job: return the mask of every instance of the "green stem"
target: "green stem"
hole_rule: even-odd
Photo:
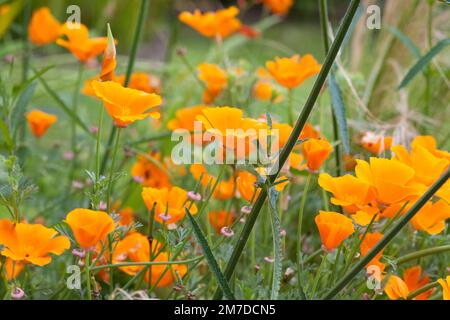
[[[414,204],[403,216],[393,228],[385,234],[383,238],[374,246],[366,256],[362,259],[338,282],[336,286],[329,291],[325,296],[324,299],[331,299],[335,297],[375,256],[384,249],[387,245],[403,228],[415,215],[432,197],[435,193],[450,177],[450,168],[448,168],[426,192]]]
[[[28,78],[28,76],[30,61],[31,50],[30,43],[28,39],[28,26],[30,19],[32,8],[31,9],[32,6],[31,1],[25,1],[25,3],[23,13],[23,39],[24,53],[23,51],[22,81],[25,82]]]
[[[317,271],[314,279],[312,291],[311,295],[311,299],[314,299],[315,294],[317,290],[319,279],[321,278],[321,274],[324,267],[326,263],[328,253],[325,252],[323,255],[322,260],[319,267]]]
[[[85,267],[86,277],[86,288],[87,292],[86,292],[88,301],[89,300],[92,300],[91,287],[90,264],[91,252],[87,250],[86,255]]]
[[[408,295],[407,300],[411,300],[418,296],[419,295],[429,290],[439,286],[440,284],[436,281],[428,284],[412,292]]]
[[[109,176],[107,190],[106,205],[107,203],[107,212],[110,213],[110,209],[111,205],[110,204],[110,200],[113,184],[113,180],[114,170],[119,144],[121,132],[122,130],[118,129],[120,130],[117,130],[112,159]]]
[[[397,259],[396,263],[397,265],[402,264],[408,262],[412,260],[418,259],[425,256],[443,253],[444,252],[450,251],[450,245],[443,245],[445,246],[440,246],[426,249],[417,251],[403,256]]]
[[[431,77],[432,73],[431,64],[427,67],[426,75],[425,98],[425,116],[429,116],[430,112],[431,98]],[[428,6],[427,29],[427,33],[428,49],[430,50],[432,47],[432,36],[433,14],[432,16],[433,9],[433,2],[435,1],[428,1]]]
[[[293,89],[289,89],[288,92],[288,110],[289,120],[288,120],[290,125],[293,125],[294,123],[294,118],[293,101]]]
[[[297,282],[298,286],[299,294],[302,299],[306,299],[303,288],[302,281],[301,282],[302,274],[301,276],[303,263],[302,258],[302,240],[301,242],[303,218],[306,201],[312,176],[311,171],[308,175],[304,188],[302,197],[298,216],[297,239]]]
[[[273,183],[297,142],[299,136],[315,104],[328,75],[353,19],[361,0],[352,0],[341,25],[337,33],[334,41],[327,55],[323,65],[314,85],[288,140],[280,155],[279,163],[275,173],[269,176],[270,182]],[[239,236],[238,241],[235,246],[224,273],[225,277],[229,280],[233,274],[254,225],[267,196],[267,191],[263,188],[258,196],[246,222]],[[214,299],[219,299],[223,296],[219,288],[214,295]]]
[[[103,121],[104,107],[100,106],[99,118],[99,122],[97,135],[96,148],[96,164],[95,166],[96,174],[95,191],[97,191],[97,188],[100,182],[100,146],[102,129],[103,125]]]

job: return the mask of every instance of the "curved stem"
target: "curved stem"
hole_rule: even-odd
[[[292,150],[296,144],[302,130],[316,102],[318,97],[345,37],[361,0],[352,0],[337,34],[314,85],[298,119],[280,155],[279,162],[274,173],[270,172],[269,180],[272,184],[277,177],[280,170],[284,165]],[[225,277],[229,280],[233,274],[239,259],[241,255],[258,216],[267,196],[267,191],[263,188],[258,196],[246,222],[240,234],[224,273]],[[219,299],[223,296],[219,288],[214,295],[214,299]]]
[[[445,246],[440,246],[426,249],[418,251],[405,255],[401,257],[396,260],[397,265],[405,263],[425,256],[437,254],[445,252],[450,251],[450,245],[443,245]]]
[[[112,181],[113,181],[114,170],[117,154],[120,139],[120,135],[122,130],[118,129],[116,135],[116,136],[113,153],[108,182],[107,191],[106,206],[107,204],[107,212],[110,213],[110,207],[111,207],[110,203],[110,199],[113,185]]]
[[[412,292],[408,295],[407,300],[411,300],[418,296],[419,295],[429,290],[438,286],[439,286],[439,283],[436,281],[428,284]]]

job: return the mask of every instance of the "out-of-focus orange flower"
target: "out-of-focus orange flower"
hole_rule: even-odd
[[[445,221],[450,218],[450,205],[444,200],[440,200],[434,203],[428,201],[416,214],[412,219],[411,222],[413,226],[416,230],[421,230],[426,232],[431,235],[435,235],[444,231],[446,225]]]
[[[213,196],[214,198],[222,200],[226,200],[231,198],[234,196],[235,188],[235,184],[234,177],[232,176],[227,179],[223,179],[219,181],[214,191]],[[209,185],[211,187],[215,185],[217,181],[217,178],[208,173],[207,169],[203,165],[199,164],[192,164],[189,169],[195,180],[199,180],[202,176],[201,182],[200,180],[201,185],[205,187]]]
[[[139,182],[145,187],[150,187],[159,188],[172,186],[171,185],[170,179],[167,173],[168,168],[166,164],[161,162],[161,154],[157,152],[152,152],[146,156],[142,155],[139,155],[136,162],[134,164],[131,169],[131,174],[135,181]]]
[[[36,109],[34,109],[27,113],[26,116],[27,121],[34,136],[39,138],[43,136],[47,131],[50,127],[53,124],[57,121],[57,117],[54,115],[46,113]]]
[[[293,0],[263,0],[263,4],[271,10],[274,14],[285,15],[288,13],[293,4]]]
[[[33,265],[43,266],[50,263],[52,259],[48,254],[53,254],[58,255],[62,254],[65,250],[70,248],[70,242],[68,238],[64,236],[55,236],[59,233],[53,229],[47,228],[39,224],[15,223],[3,218],[0,222],[0,244],[4,246],[0,254],[15,261],[35,264]]]
[[[77,58],[82,62],[86,62],[88,60],[97,56],[103,52],[107,46],[108,41],[106,37],[90,38],[88,29],[84,24],[79,24],[65,23],[61,30],[61,35],[66,36],[67,40],[60,38],[56,40],[57,44],[67,49]]]
[[[450,154],[448,151],[437,149],[437,144],[435,138],[431,136],[416,136],[412,142],[411,147],[413,149],[414,149],[418,146],[420,146],[424,148],[430,152],[435,156],[439,158],[444,158],[450,161]]]
[[[257,177],[254,175],[246,171],[239,171],[237,175],[236,181],[236,185],[238,190],[241,197],[247,201],[252,201],[252,199],[257,197],[259,195],[260,189],[257,189],[256,182],[257,184]]]
[[[0,5],[0,17],[7,14],[10,10],[11,9],[11,5],[9,4],[4,4]]]
[[[391,300],[396,300],[401,298],[403,299],[407,299],[409,292],[408,286],[406,284],[400,277],[391,274],[384,290],[385,292]]]
[[[360,244],[360,250],[361,256],[363,256],[367,255],[372,248],[380,241],[383,236],[383,234],[377,232],[375,233],[367,233],[363,240]],[[370,267],[371,266],[376,266],[380,269],[379,273],[375,272],[374,275],[376,276],[380,276],[379,280],[381,281],[381,274],[384,270],[385,268],[385,264],[380,261],[384,249],[383,249],[367,264],[366,268]]]
[[[310,139],[302,143],[302,152],[307,161],[307,167],[312,171],[318,171],[322,165],[328,158],[331,153],[332,153],[333,149],[331,145],[327,140],[321,139]]]
[[[95,94],[103,101],[106,109],[109,114],[114,120],[118,127],[125,127],[138,120],[141,120],[149,116],[158,119],[160,116],[159,112],[155,111],[146,112],[150,109],[157,107],[163,102],[159,95],[152,93],[151,94],[134,89],[126,88],[115,82],[111,81],[102,82],[96,81],[92,83]]]
[[[422,268],[419,266],[414,266],[404,271],[403,275],[403,279],[407,286],[409,291],[412,292],[421,288],[429,283],[429,276],[424,272],[422,272]],[[414,300],[427,300],[433,292],[434,290],[433,288],[426,291],[415,297]]]
[[[152,248],[150,254],[150,245],[147,236],[139,233],[133,233],[118,242],[113,254],[113,264],[128,262],[146,262],[153,261],[162,262],[170,260],[168,254],[162,251],[162,245],[155,240],[152,243]],[[177,278],[174,276],[175,270],[182,277],[186,274],[187,270],[186,265],[179,265],[173,264],[170,268],[162,277],[168,265],[152,265],[150,274],[150,267],[145,276],[145,281],[147,282],[151,279],[151,285],[155,284],[158,279],[162,276],[160,281],[156,287],[166,286],[173,282]],[[141,271],[145,266],[130,266],[120,267],[120,270],[130,275],[135,275]]]
[[[443,300],[450,300],[450,276],[447,276],[445,280],[443,279],[439,279],[437,280],[440,285],[441,285],[443,293]]]
[[[387,205],[400,202],[416,197],[420,192],[413,180],[415,173],[411,167],[399,162],[400,161],[371,157],[369,163],[363,160],[357,160],[357,165],[355,169],[356,175],[359,179],[371,185],[376,198],[381,204]]]
[[[304,127],[303,128],[299,137],[300,140],[311,139],[319,139],[321,138],[321,134],[319,130],[317,130],[314,126],[309,123],[305,123]]]
[[[217,65],[208,63],[203,63],[197,67],[199,79],[205,84],[206,88],[204,92],[203,97],[204,103],[208,104],[213,102],[221,93],[225,89],[227,85],[227,76],[226,72]]]
[[[392,137],[388,136],[377,135],[371,132],[366,132],[364,136],[362,137],[361,142],[362,145],[366,150],[375,155],[379,155],[387,150],[389,150],[392,144]]]
[[[272,87],[270,83],[266,81],[260,80],[258,81],[257,81],[254,87],[254,94],[256,98],[263,101],[267,101],[272,99]]]
[[[208,106],[200,105],[194,106],[177,110],[175,114],[175,118],[171,120],[167,123],[167,128],[173,131],[179,129],[185,129],[193,133],[195,129],[194,125],[197,116],[202,114],[202,111]]]
[[[354,233],[354,226],[352,220],[337,212],[332,212],[320,211],[319,215],[315,216],[315,222],[319,230],[321,240],[323,245],[326,249],[330,251],[336,248],[347,238]]]
[[[185,208],[189,208],[191,214],[197,214],[197,208],[195,204],[190,205],[190,202],[187,201],[188,199],[187,191],[181,188],[175,186],[171,188],[164,188],[158,189],[149,187],[143,188],[142,195],[145,204],[149,211],[155,210],[154,215],[155,220],[163,224],[171,224],[180,221],[185,215]]]
[[[28,33],[30,41],[34,44],[39,45],[44,45],[49,44],[57,40],[61,34],[62,28],[61,24],[54,17],[48,7],[41,7],[33,12],[28,28]]]
[[[221,210],[219,211],[213,211],[209,212],[208,216],[210,224],[214,227],[216,233],[220,234],[223,227],[230,227],[233,222],[233,213],[225,210]]]
[[[148,93],[154,93],[159,94],[161,91],[161,85],[160,80],[157,76],[143,72],[136,72],[132,74],[130,78],[130,82],[128,87],[134,89],[142,91]]]
[[[101,71],[100,76],[101,81],[114,81],[114,72],[117,65],[116,56],[116,52],[115,41],[110,28],[109,23],[107,26],[108,34],[107,39],[108,39],[106,48],[104,52]]]
[[[290,58],[281,58],[277,57],[274,61],[266,61],[266,67],[274,79],[281,85],[287,88],[292,89],[298,86],[310,77],[314,76],[320,72],[321,67],[312,55],[308,54],[300,58],[300,55],[295,55]]]
[[[132,225],[134,222],[134,210],[130,207],[127,207],[120,209],[116,212],[118,213],[120,217],[119,224],[120,225],[128,227]]]
[[[100,243],[104,243],[108,234],[114,231],[115,225],[114,221],[106,212],[77,208],[67,214],[65,221],[70,227],[78,244],[84,248],[92,248]]]
[[[219,37],[224,38],[240,30],[241,26],[241,22],[236,17],[239,13],[239,9],[233,6],[231,7],[213,12],[209,12],[201,13],[200,10],[196,10],[192,13],[184,11],[179,16],[180,21],[188,25],[204,36],[209,37]]]
[[[4,264],[4,268],[6,275],[6,279],[9,281],[18,277],[25,265],[23,262],[19,261],[15,261],[9,258],[7,258]],[[0,270],[1,268],[1,263],[0,265]],[[3,276],[3,274],[0,274],[1,275]]]

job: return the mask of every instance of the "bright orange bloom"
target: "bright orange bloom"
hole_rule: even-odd
[[[357,160],[357,165],[355,169],[356,175],[359,179],[371,185],[376,198],[380,203],[387,205],[404,201],[420,194],[420,190],[418,190],[417,186],[413,181],[415,173],[413,169],[406,165],[399,162],[400,161],[372,157],[370,160],[370,165],[368,162],[361,160]]]
[[[241,22],[236,17],[239,13],[239,9],[231,5],[231,7],[213,12],[200,13],[200,10],[195,10],[193,14],[185,11],[179,15],[179,20],[188,25],[204,36],[209,37],[218,37],[224,38],[241,29]]]
[[[44,45],[49,44],[53,42],[58,39],[60,35],[62,30],[61,24],[55,19],[51,13],[50,9],[47,7],[42,7],[33,12],[28,28],[28,33],[30,41],[34,44],[39,45]]]
[[[56,40],[57,44],[67,49],[77,58],[82,62],[86,62],[88,60],[97,56],[103,52],[107,46],[108,41],[106,37],[89,38],[89,33],[88,29],[85,25],[81,24],[73,24],[65,23],[62,28],[61,34],[67,37],[67,40],[60,38]]]
[[[52,259],[49,254],[61,255],[65,250],[70,248],[70,242],[68,238],[64,236],[55,236],[59,233],[53,229],[47,228],[39,224],[15,223],[3,218],[0,222],[0,244],[4,246],[0,254],[15,261],[34,264],[39,266],[43,266],[50,263]]]
[[[445,230],[446,224],[446,220],[450,218],[450,205],[444,200],[440,200],[434,203],[428,201],[416,214],[412,219],[411,222],[413,226],[416,230],[421,230],[426,232],[431,235],[438,234]]]
[[[195,204],[190,205],[188,198],[187,191],[181,188],[175,186],[169,189],[168,187],[160,189],[147,187],[143,188],[142,195],[143,200],[149,211],[155,210],[154,215],[155,220],[164,224],[171,224],[180,221],[185,215],[185,208],[190,208],[190,214],[197,214],[197,208]]]
[[[270,9],[273,13],[281,15],[286,15],[289,11],[293,4],[293,0],[263,0],[263,4]]]
[[[73,210],[67,214],[65,221],[70,227],[78,244],[84,248],[92,248],[100,243],[104,243],[108,234],[114,231],[115,225],[114,220],[105,212],[79,208]]]
[[[150,253],[150,245],[147,236],[136,232],[127,236],[122,240],[118,242],[113,254],[113,264],[123,263],[128,261],[133,262],[144,262],[155,261],[162,262],[171,260],[166,252],[161,251],[162,245],[155,240],[152,243],[152,256],[154,257],[152,260]],[[156,287],[166,286],[174,282],[176,278],[174,275],[175,271],[182,277],[186,274],[187,270],[186,265],[171,265],[171,268],[162,276],[161,280]],[[145,281],[148,282],[151,276],[151,284],[153,284],[157,281],[168,266],[169,265],[152,265],[150,277],[150,267],[145,276]],[[135,275],[141,271],[145,266],[141,265],[142,266],[132,266],[120,267],[119,269],[130,275]]]
[[[246,171],[239,171],[239,172],[236,179],[236,185],[238,190],[241,197],[247,201],[251,201],[259,195],[261,189],[256,186],[257,181],[257,177],[254,175]]]
[[[304,81],[320,72],[321,67],[312,55],[308,54],[300,58],[300,55],[295,55],[290,58],[275,58],[275,61],[266,61],[266,67],[274,79],[281,85],[287,88],[292,89],[303,83]]]
[[[168,169],[166,164],[161,162],[161,154],[157,152],[152,152],[146,156],[142,155],[139,155],[136,162],[134,164],[131,169],[131,175],[136,181],[141,183],[145,187],[151,187],[158,188],[167,187],[171,186],[170,178],[168,174]]]
[[[254,87],[254,94],[256,98],[263,101],[267,101],[272,99],[273,92],[271,84],[266,81],[260,80],[258,81],[257,81]]]
[[[160,105],[162,101],[161,97],[156,94],[151,94],[141,91],[124,87],[117,83],[112,81],[108,81],[102,82],[96,81],[92,83],[96,96],[103,100],[106,109],[109,114],[114,120],[118,127],[125,127],[138,120],[141,120],[149,116],[158,119],[160,116],[159,112],[154,111],[148,112],[148,110]]]
[[[203,63],[197,67],[198,72],[198,76],[201,81],[205,83],[206,88],[203,97],[204,103],[208,104],[213,102],[221,93],[225,89],[227,85],[227,75],[225,71],[215,64]]]
[[[439,279],[437,280],[440,285],[441,285],[443,293],[443,300],[450,300],[450,276],[447,276],[445,280],[443,279]]]
[[[120,209],[116,212],[120,215],[119,225],[125,226],[127,227],[131,226],[134,222],[134,214],[135,216],[134,210],[130,207],[127,207]]]
[[[234,177],[230,176],[229,179],[223,179],[219,181],[215,189],[213,194],[214,198],[218,199],[223,200],[231,199],[234,195],[235,189],[235,184]],[[199,164],[194,164],[190,166],[190,171],[194,178],[194,179],[198,180],[202,177],[201,182],[200,180],[201,185],[205,187],[209,185],[211,187],[215,185],[217,181],[217,178],[209,174],[207,170],[203,165]]]
[[[379,155],[387,150],[389,150],[392,144],[392,137],[388,136],[376,135],[371,132],[366,132],[361,141],[361,143],[364,148],[365,149],[371,153],[375,155]]]
[[[201,105],[194,106],[177,110],[175,114],[175,119],[168,121],[167,128],[173,131],[179,129],[185,129],[191,132],[194,132],[194,125],[197,116],[202,114],[203,109],[207,108],[207,106]]]
[[[331,145],[327,140],[321,139],[310,139],[302,143],[302,152],[307,161],[307,167],[312,171],[318,171],[322,165],[327,159],[331,153],[332,153],[333,149]]]
[[[330,251],[336,248],[347,238],[354,233],[354,226],[352,220],[341,214],[336,212],[332,212],[320,211],[319,215],[315,216],[315,222],[319,230],[321,240],[323,245],[326,249]]]
[[[26,114],[26,118],[33,134],[35,136],[39,138],[43,136],[47,131],[53,123],[54,124],[57,120],[57,116],[49,114],[36,109],[34,109]]]
[[[414,266],[404,271],[403,275],[403,279],[407,286],[410,292],[412,292],[421,288],[429,283],[429,277],[426,273],[422,273],[422,268],[419,266]],[[433,288],[422,293],[414,298],[414,300],[427,300],[433,292],[434,290]]]
[[[377,232],[375,233],[367,233],[360,245],[360,250],[361,256],[363,256],[367,255],[372,248],[380,241],[383,236],[383,234]],[[380,273],[384,271],[385,267],[385,264],[381,262],[380,261],[384,249],[383,249],[366,265],[366,269],[367,268],[371,266],[376,266],[380,268]]]
[[[439,158],[444,158],[450,161],[450,153],[444,150],[441,150],[437,149],[437,144],[435,138],[431,136],[416,136],[412,142],[411,147],[413,149],[414,149],[418,146],[420,146],[424,148],[430,152],[435,156]]]
[[[396,300],[400,298],[405,299],[407,299],[409,292],[408,286],[406,284],[400,277],[391,274],[384,290],[385,292],[391,300]]]
[[[4,15],[8,14],[9,10],[10,12],[11,6],[10,4],[3,4],[1,5],[0,6],[0,17]]]
[[[117,65],[116,56],[116,52],[115,41],[112,34],[109,24],[108,25],[108,40],[106,48],[104,52],[101,72],[100,75],[100,79],[103,81],[114,81],[114,72]]]
[[[221,211],[213,211],[209,212],[208,216],[210,224],[214,227],[216,233],[220,234],[222,228],[231,226],[234,219],[233,214],[234,213],[223,210],[219,210]]]
[[[18,277],[25,265],[24,263],[19,261],[15,261],[9,258],[7,258],[4,264],[4,269],[6,273],[6,279],[9,281]],[[3,275],[4,274],[0,274],[2,277]],[[1,263],[0,265],[0,270],[1,268]]]

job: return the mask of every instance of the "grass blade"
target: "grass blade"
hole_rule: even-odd
[[[273,274],[271,296],[270,300],[277,300],[279,293],[281,284],[282,274],[282,252],[281,229],[281,224],[280,219],[278,213],[277,205],[279,193],[276,191],[274,187],[269,188],[270,209],[273,239],[274,259]]]
[[[14,106],[13,110],[11,113],[11,129],[13,137],[16,137],[17,132],[22,119],[22,124],[23,122],[26,109],[34,94],[37,84],[37,83],[33,81],[23,90]]]
[[[450,44],[450,39],[446,39],[441,41],[433,47],[430,51],[417,61],[415,65],[410,69],[399,85],[398,89],[401,89],[407,85],[431,62],[433,58],[443,50],[446,46]]]
[[[418,60],[421,56],[421,53],[419,49],[408,36],[401,31],[397,28],[392,26],[387,29],[400,40],[410,51]]]
[[[209,266],[211,269],[219,285],[225,296],[229,300],[234,300],[234,297],[226,279],[221,271],[219,266],[208,244],[207,240],[204,235],[199,226],[195,220],[190,213],[188,208],[186,208],[186,213],[191,223],[193,228],[193,232],[195,233],[196,237],[202,248],[204,254]]]

